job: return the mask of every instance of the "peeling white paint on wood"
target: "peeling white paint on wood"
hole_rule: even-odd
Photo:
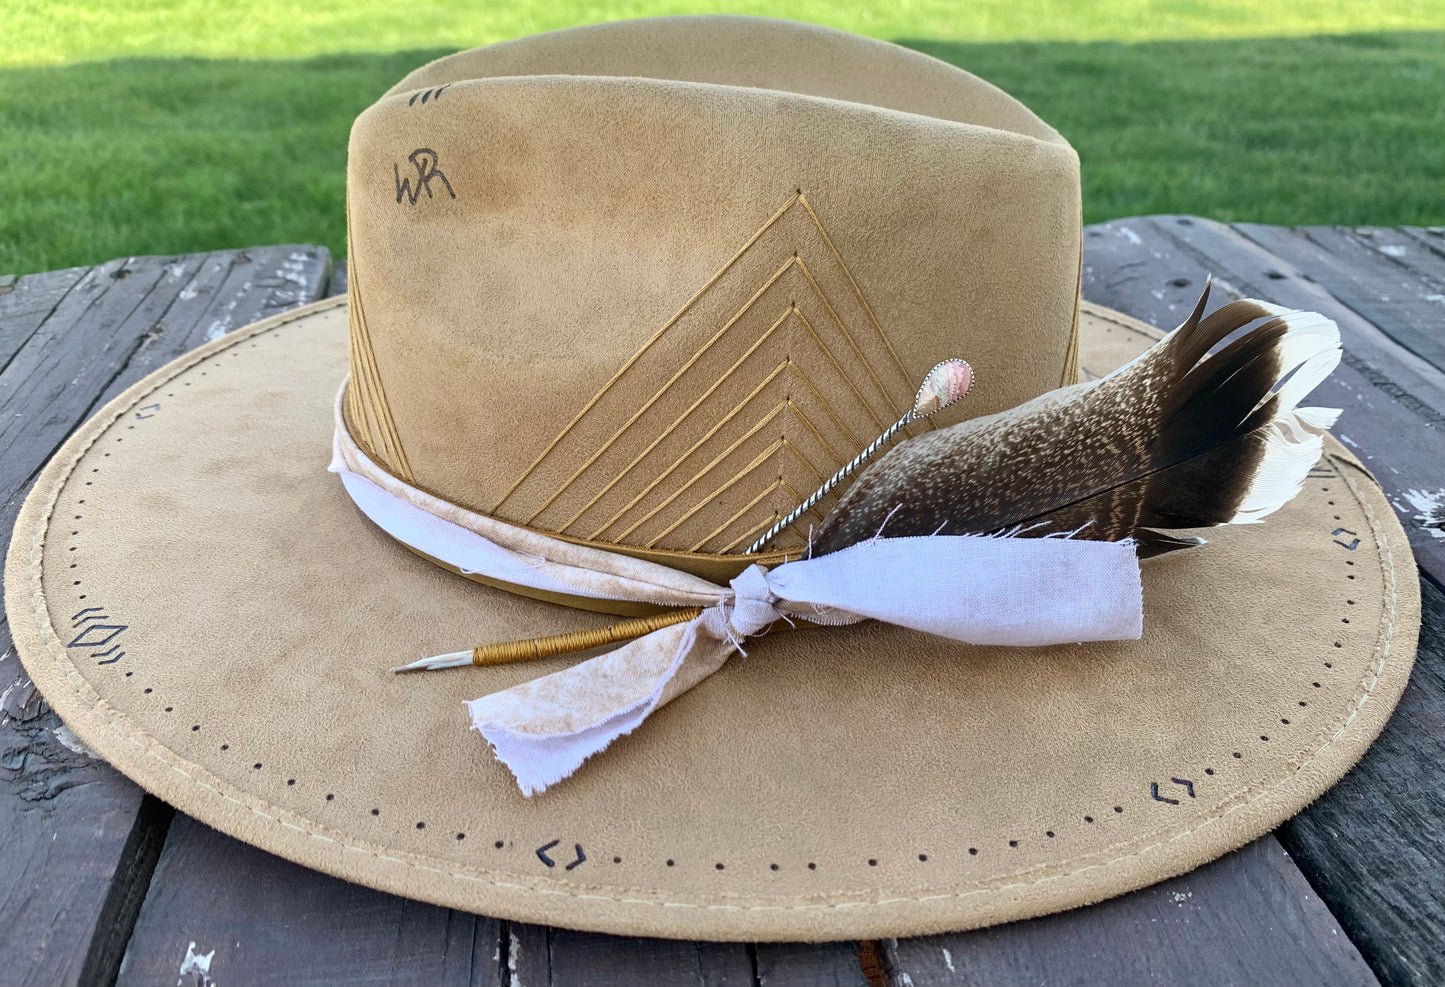
[[[79,739],[68,726],[62,724],[53,730],[53,734],[58,742],[73,752],[84,755],[89,758],[95,759],[99,756]]]
[[[215,983],[210,977],[210,969],[216,950],[212,950],[204,955],[195,953],[196,942],[192,941],[188,946],[187,953],[179,968],[179,977],[177,981],[177,987],[184,987],[185,979],[188,975],[193,978],[192,983],[198,987],[215,987]]]
[[[523,987],[522,982],[517,970],[519,964],[521,949],[520,942],[515,930],[509,929],[509,949],[507,961],[510,987]]]
[[[1417,513],[1413,520],[1418,526],[1437,539],[1445,539],[1445,489],[1424,490],[1412,489],[1404,492],[1405,498]]]

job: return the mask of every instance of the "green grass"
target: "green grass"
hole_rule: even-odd
[[[920,37],[978,41],[1130,41],[1295,36],[1376,31],[1445,29],[1445,7],[1436,0],[947,0],[751,0],[730,3],[666,0],[592,2],[569,0],[249,0],[6,0],[0,35],[0,65],[48,64],[135,55],[194,55],[215,58],[293,58],[324,54],[469,47],[583,23],[666,14],[724,12],[783,17],[828,25],[877,37]]]
[[[177,252],[305,240],[342,252],[345,144],[349,123],[366,104],[413,66],[458,47],[581,22],[679,9],[653,3],[614,4],[582,10],[570,3],[348,2],[281,4],[93,0],[59,5],[7,0],[0,33],[0,273],[45,270],[129,254]],[[802,0],[788,14],[899,41],[976,72],[1018,96],[1075,143],[1083,163],[1086,222],[1150,212],[1181,212],[1273,223],[1445,223],[1445,4],[1392,0],[1322,4],[1291,0],[1262,4],[1127,0],[1106,4],[975,1],[964,8],[931,0],[845,6]]]

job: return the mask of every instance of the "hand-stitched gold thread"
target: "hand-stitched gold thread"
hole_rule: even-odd
[[[795,205],[803,204],[807,219],[799,219],[810,228],[856,298],[858,310],[889,357],[881,363],[871,362],[806,259],[794,251],[755,289],[745,303],[689,357],[604,440],[592,443],[578,465],[572,467],[563,481],[517,515],[521,523],[535,524],[551,509],[642,420],[688,371],[692,370],[786,273],[796,268],[804,283],[796,287],[815,297],[826,315],[827,333],[793,305],[801,327],[857,407],[851,411],[868,419],[872,428],[880,428],[913,385],[832,240],[802,192],[795,192],[724,266],[657,332],[644,343],[582,408],[503,495],[497,508],[514,499],[548,456],[554,456],[562,442],[671,327],[675,327],[707,291],[715,288],[722,277]],[[565,519],[551,520],[546,526],[566,534],[582,523],[595,528],[590,538],[598,539],[619,525],[627,525],[629,532],[655,517],[652,511],[643,519],[630,518],[628,514],[687,463],[685,456],[669,465],[659,477],[650,466],[649,457],[719,390],[719,385],[733,376],[742,361],[738,360],[680,415],[660,424],[660,433],[649,437],[641,452],[629,453],[629,462],[619,469],[608,468],[600,489],[590,491],[585,502],[568,507]],[[863,447],[856,434],[860,423],[851,423],[832,403],[822,400],[822,390],[795,364],[790,375],[803,382],[811,399],[820,405],[830,424],[856,448]],[[592,511],[613,491],[643,469],[649,473],[641,495],[634,494],[628,504],[605,521],[589,520]],[[808,429],[839,465],[852,455],[813,426]],[[856,376],[844,370],[844,364],[823,337],[834,340],[841,336],[841,353],[848,353],[848,365],[857,368]],[[878,371],[891,363],[900,377],[891,393]],[[763,334],[770,337],[778,328],[775,322]],[[627,532],[613,540],[626,540]],[[859,386],[865,376],[870,383]]]
[[[650,453],[669,436],[695,411],[725,383],[729,380],[738,369],[763,346],[786,321],[790,312],[785,311],[746,349],[744,353],[707,388],[693,402],[675,421],[660,432],[628,465],[618,472],[585,504],[556,530],[565,533],[588,510],[592,507]],[[745,406],[761,385],[735,406],[724,418],[729,419]],[[770,382],[776,375],[776,371],[763,382]]]
[[[801,192],[795,192],[726,263],[693,294],[676,313],[633,354],[543,450],[526,470],[515,480],[493,507],[493,514],[504,504],[581,419],[604,397],[617,382],[664,334],[691,309],[698,299],[729,271],[736,263],[791,207],[801,197]]]
[[[790,261],[785,263],[751,296],[746,304],[708,339],[695,353],[604,442],[588,456],[584,462],[529,516],[525,523],[531,523],[556,500],[634,424],[689,370],[699,362],[713,347],[792,265]]]

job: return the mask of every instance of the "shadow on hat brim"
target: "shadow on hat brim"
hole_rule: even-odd
[[[461,703],[576,659],[398,678],[386,669],[424,654],[590,626],[606,618],[485,588],[428,564],[368,524],[327,471],[333,397],[348,364],[345,304],[328,300],[236,332],[158,371],[113,401],[68,441],[40,477],[18,520],[5,576],[7,615],[25,668],[70,729],[124,773],[180,810],[256,846],[329,874],[413,898],[519,920],[623,934],[739,940],[826,940],[926,934],[1023,918],[1106,898],[1188,870],[1264,833],[1318,796],[1356,761],[1386,721],[1410,673],[1420,617],[1414,563],[1399,524],[1371,476],[1334,440],[1302,495],[1263,524],[1210,530],[1206,547],[1146,563],[1144,640],[1039,649],[976,648],[874,623],[771,634],[544,796],[526,800],[467,723]],[[1081,365],[1099,375],[1143,349],[1157,334],[1124,316],[1084,306]]]

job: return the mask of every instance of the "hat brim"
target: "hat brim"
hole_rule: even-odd
[[[349,880],[434,903],[526,921],[623,934],[737,940],[827,940],[935,933],[1018,919],[1098,900],[1178,874],[1239,846],[1295,813],[1341,777],[1379,732],[1409,678],[1420,619],[1415,567],[1403,532],[1373,478],[1333,439],[1302,494],[1263,524],[1208,530],[1209,545],[1144,564],[1145,630],[1142,641],[1036,649],[976,648],[880,624],[787,631],[767,636],[547,794],[527,800],[467,723],[461,703],[577,659],[398,678],[388,668],[424,654],[590,626],[608,618],[508,594],[444,572],[392,541],[359,515],[327,468],[334,393],[347,368],[345,303],[328,300],[238,331],[160,370],[118,397],[68,441],[39,478],[18,519],[6,569],[6,611],[23,664],[47,699],[77,736],[143,787],[199,820],[273,853]],[[1097,376],[1142,350],[1158,333],[1121,315],[1084,306],[1081,366]]]

